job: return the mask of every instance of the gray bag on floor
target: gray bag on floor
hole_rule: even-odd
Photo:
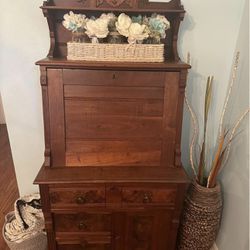
[[[43,214],[41,208],[40,198],[39,194],[32,194],[34,195],[25,196],[21,198],[16,201],[14,207],[15,211],[10,213],[6,215],[5,219],[5,223],[2,231],[3,237],[11,250],[47,250],[47,239],[46,234],[44,231],[44,221]]]

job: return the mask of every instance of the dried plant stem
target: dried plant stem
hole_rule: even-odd
[[[224,162],[226,162],[229,156],[230,150],[231,148],[231,144],[234,137],[236,131],[242,121],[250,111],[250,108],[248,108],[240,117],[236,122],[233,128],[232,129],[229,139],[229,144],[228,144],[226,157]]]
[[[214,179],[216,179],[219,165],[218,164],[220,160],[222,152],[223,152],[223,147],[225,139],[225,133],[223,133],[223,134],[220,138],[220,139],[216,153],[212,166],[210,173],[208,177],[207,186],[208,188],[211,187],[214,182]]]
[[[232,89],[235,82],[237,71],[239,60],[240,54],[241,53],[237,52],[234,64],[234,66],[230,82],[229,90],[228,91],[225,102],[223,108],[220,120],[219,127],[219,136],[218,140],[220,141],[220,139],[223,135],[223,125],[225,113],[228,105],[229,99],[231,95]]]
[[[212,90],[213,76],[211,77],[209,76],[207,80],[205,97],[204,114],[204,124],[203,139],[202,148],[200,154],[200,159],[198,167],[198,180],[200,185],[203,185],[204,172],[206,157],[206,139],[207,127],[208,115],[210,107],[212,96]]]
[[[190,163],[195,177],[197,177],[197,173],[195,167],[193,159],[193,149],[196,137],[197,137],[198,130],[197,121],[194,111],[193,111],[186,95],[186,92],[185,95],[185,101],[191,116],[193,128],[193,134],[190,146]]]

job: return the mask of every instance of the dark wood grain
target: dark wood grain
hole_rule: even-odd
[[[49,69],[47,75],[48,73],[48,92],[49,98],[48,102],[49,104],[50,122],[49,120],[50,131],[52,159],[52,165],[63,165],[65,162],[65,134],[64,111],[63,88],[62,74],[62,70],[57,70]]]
[[[67,213],[59,214],[54,214],[54,220],[55,230],[57,234],[64,232],[70,233],[73,232],[79,233],[79,232],[83,233],[92,232],[98,232],[99,234],[103,233],[110,234],[111,230],[111,215],[108,213],[92,213],[88,212],[88,213],[84,212],[86,213],[82,213],[66,214]]]
[[[74,167],[70,168],[64,167],[51,168],[43,167],[40,170],[34,182],[36,184],[72,184],[81,183],[79,184],[93,183],[148,183],[175,183],[180,184],[189,183],[189,179],[185,172],[182,168],[176,168],[173,166],[162,168],[157,168],[136,166],[132,166],[100,167],[94,166],[86,167],[88,166],[80,168]]]
[[[95,250],[174,250],[183,200],[189,180],[181,165],[181,156],[180,147],[184,93],[187,71],[191,66],[180,61],[177,49],[178,31],[185,12],[179,0],[173,0],[167,3],[162,3],[134,0],[49,0],[44,3],[42,10],[49,23],[51,44],[48,58],[36,62],[41,68],[41,82],[43,94],[45,141],[45,161],[34,183],[39,184],[49,245],[49,250],[77,250],[82,249]],[[62,26],[63,15],[71,10],[90,16],[112,11],[116,14],[123,12],[134,15],[141,14],[150,15],[155,12],[163,14],[169,19],[171,27],[167,32],[165,43],[165,63],[132,63],[70,61],[66,59],[67,49],[67,42],[71,40],[71,33]]]
[[[5,220],[5,215],[10,212],[14,210],[14,203],[19,196],[19,193],[17,183],[14,166],[12,156],[8,135],[7,128],[5,124],[0,124],[0,173],[1,171],[0,178],[0,204],[1,202],[0,209],[0,224],[2,228]],[[9,249],[6,245],[1,233],[0,240],[0,249],[5,250]]]
[[[118,86],[149,87],[151,86],[156,87],[164,87],[165,73],[163,72],[156,72],[148,71],[150,72],[140,71],[120,71],[112,70],[114,71],[100,70],[80,70],[74,69],[76,70],[65,69],[63,72],[63,78],[64,84],[72,84],[76,85],[81,84],[86,85],[109,86]],[[105,79],[105,81],[102,80]]]
[[[127,166],[131,165],[140,166],[160,166],[161,150],[161,140],[152,139],[146,140],[147,139],[129,140],[104,140],[100,141],[96,140],[67,140],[66,159],[66,165],[69,166]]]

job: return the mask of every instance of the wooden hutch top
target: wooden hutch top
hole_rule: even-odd
[[[170,23],[170,28],[167,32],[166,38],[164,42],[165,46],[165,55],[166,61],[170,65],[165,65],[161,63],[154,63],[152,68],[165,68],[169,66],[172,67],[171,63],[179,62],[179,58],[177,48],[177,42],[180,23],[184,17],[185,11],[179,0],[172,0],[166,3],[152,2],[148,0],[49,0],[44,2],[42,8],[44,15],[47,19],[50,32],[50,49],[48,54],[48,58],[60,58],[60,60],[53,60],[39,61],[38,64],[62,64],[66,57],[67,51],[67,42],[71,40],[71,32],[65,29],[62,24],[64,14],[68,13],[70,11],[77,13],[82,13],[90,17],[93,16],[97,16],[104,12],[112,12],[116,14],[124,12],[129,15],[131,14],[135,15],[139,14],[146,15],[150,15],[153,13],[158,13],[166,16]],[[176,67],[188,67],[187,65],[178,63],[180,64]],[[75,63],[67,63],[67,65],[74,66]],[[143,67],[147,68],[146,64],[142,64]]]
[[[180,96],[179,99],[177,114],[173,114],[176,119],[177,124],[176,143],[177,147],[176,152],[180,167],[180,151],[179,153],[182,115],[182,108],[187,69],[191,66],[180,61],[177,49],[177,42],[180,23],[184,17],[185,11],[179,0],[172,0],[166,3],[150,2],[147,0],[47,0],[41,8],[44,14],[47,19],[50,33],[50,49],[47,58],[37,62],[41,67],[41,83],[44,93],[45,141],[46,146],[50,144],[48,131],[52,129],[49,124],[49,106],[47,103],[47,87],[51,84],[48,84],[50,77],[46,74],[47,69],[62,69],[71,70],[75,69],[88,70],[114,70],[118,72],[125,71],[139,71],[147,73],[146,71],[162,71],[170,73],[170,79],[174,79],[172,84],[176,92],[175,94]],[[164,42],[165,46],[165,62],[161,63],[127,63],[72,61],[66,59],[67,51],[67,42],[71,40],[71,32],[65,29],[62,24],[63,16],[70,11],[84,14],[90,17],[95,15],[97,16],[104,12],[111,12],[118,14],[123,12],[134,15],[138,14],[147,15],[154,13],[165,15],[170,22],[170,28],[167,32],[166,38]],[[101,182],[109,181],[118,182],[122,181],[135,182],[174,182],[178,183],[187,182],[187,178],[182,168],[170,164],[170,168],[160,168],[156,169],[149,166],[142,167],[138,166],[116,167],[104,167],[64,168],[63,166],[56,168],[50,168],[49,159],[50,150],[45,151],[45,163],[37,177],[35,183],[39,184],[48,183],[52,184],[62,182],[62,183]],[[177,97],[173,102],[177,105]],[[136,176],[132,179],[135,172]]]

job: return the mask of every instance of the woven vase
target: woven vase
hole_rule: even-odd
[[[213,188],[208,188],[201,186],[195,182],[190,185],[184,204],[182,218],[180,224],[177,245],[177,250],[210,250],[214,243],[219,229],[220,225],[222,210],[222,198],[220,185],[218,184]]]

